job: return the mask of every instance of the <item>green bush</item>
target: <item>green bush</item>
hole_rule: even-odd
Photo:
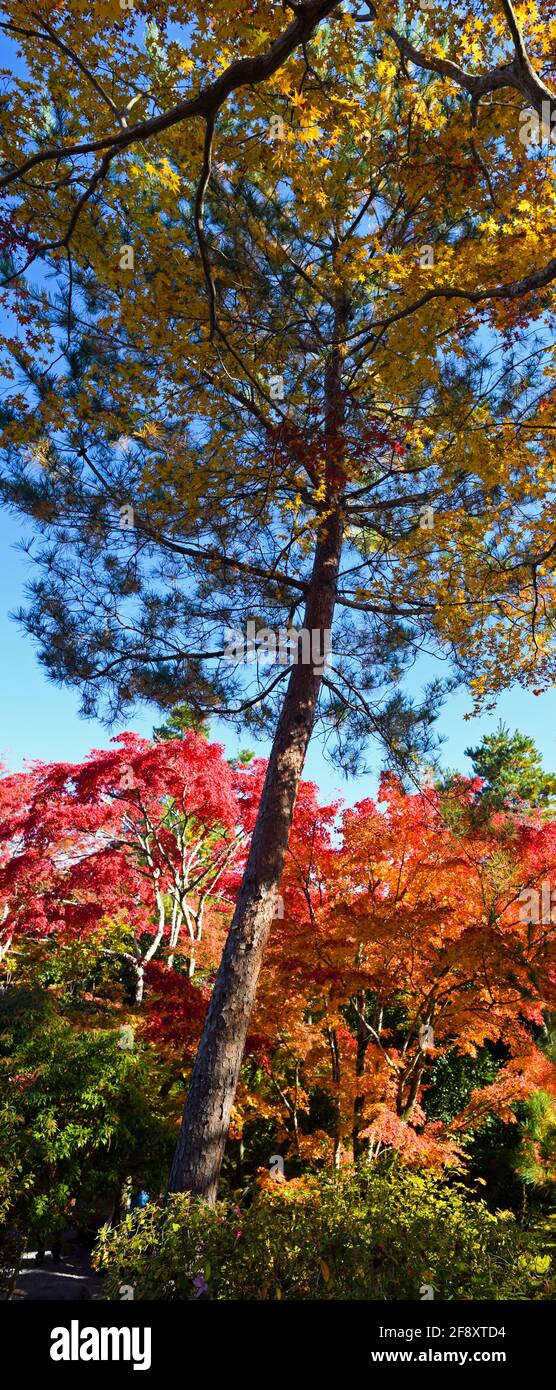
[[[511,1213],[492,1213],[465,1188],[427,1172],[419,1174],[395,1164],[373,1165],[322,1176],[299,1179],[282,1185],[267,1178],[250,1205],[242,1208],[228,1200],[211,1209],[185,1195],[173,1195],[165,1206],[154,1204],[127,1217],[118,1228],[102,1229],[94,1261],[106,1275],[108,1296],[117,1298],[120,1285],[132,1285],[136,1299],[187,1300],[199,1297],[224,1300],[279,1299],[419,1300],[421,1285],[432,1285],[436,1299],[548,1299],[548,1258],[539,1258]]]
[[[155,1192],[169,1163],[175,1139],[175,1126],[163,1093],[167,1074],[152,1048],[139,1044],[125,1051],[118,1028],[81,1028],[75,1019],[57,1013],[58,1001],[44,989],[29,990],[13,987],[0,994],[0,1270],[6,1262],[2,1253],[6,1244],[10,1264],[15,1231],[26,1241],[44,1243],[71,1225],[95,1228],[111,1214],[126,1179]]]

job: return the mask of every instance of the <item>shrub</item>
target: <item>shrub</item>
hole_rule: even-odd
[[[395,1164],[367,1166],[278,1184],[266,1174],[250,1206],[242,1207],[225,1200],[211,1209],[186,1195],[172,1195],[166,1206],[152,1205],[127,1217],[117,1229],[102,1229],[95,1257],[96,1267],[106,1272],[108,1296],[117,1297],[121,1284],[132,1285],[135,1298],[159,1300],[219,1299],[278,1299],[419,1300],[421,1285],[432,1285],[437,1299],[542,1299],[550,1296],[545,1261],[539,1259],[511,1213],[493,1213],[467,1189],[428,1172],[419,1174]]]
[[[57,1000],[44,989],[27,990],[13,987],[0,994],[0,1268],[6,1241],[11,1261],[14,1229],[26,1240],[42,1243],[61,1234],[70,1222],[79,1226],[98,1226],[111,1212],[126,1178],[151,1190],[171,1158],[175,1129],[163,1091],[167,1075],[153,1050],[139,1042],[130,1052],[123,1049],[118,1028],[81,1028],[75,1020],[57,1012]]]

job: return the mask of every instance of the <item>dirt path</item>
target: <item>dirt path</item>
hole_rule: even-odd
[[[40,1301],[101,1299],[102,1295],[102,1278],[91,1268],[89,1250],[74,1243],[58,1262],[54,1263],[48,1250],[43,1264],[37,1265],[32,1251],[27,1252],[24,1257],[15,1295],[16,1300]]]

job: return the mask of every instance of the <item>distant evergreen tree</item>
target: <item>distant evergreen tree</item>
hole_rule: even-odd
[[[500,721],[495,733],[484,736],[477,748],[465,748],[465,755],[471,759],[475,775],[484,779],[483,799],[494,809],[514,806],[520,801],[532,808],[553,812],[556,793],[556,775],[544,772],[540,755],[532,738],[517,731],[511,734],[508,727]]]
[[[186,703],[178,703],[172,707],[164,723],[160,726],[153,728],[153,738],[155,742],[168,741],[178,738],[182,738],[188,732],[193,731],[208,740],[209,736],[209,727],[206,717],[198,714]]]

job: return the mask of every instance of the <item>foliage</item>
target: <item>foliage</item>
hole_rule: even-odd
[[[341,816],[338,805],[321,806],[314,785],[301,782],[267,958],[248,1035],[230,1134],[241,1147],[240,1172],[250,1172],[274,1150],[283,1151],[297,1174],[306,1164],[394,1150],[416,1166],[473,1165],[490,1133],[506,1152],[510,1201],[515,1200],[519,1137],[511,1132],[531,1096],[556,1094],[553,1063],[542,1042],[543,1011],[553,1006],[556,935],[552,920],[528,921],[519,893],[539,895],[556,857],[554,822],[516,809],[476,820],[477,782],[461,780],[449,790],[450,817],[442,789],[410,796],[392,775],[384,777],[377,803],[367,798]],[[85,1030],[115,1026],[114,1011],[120,1009],[146,1047],[155,1049],[179,1094],[191,1070],[232,910],[264,772],[261,762],[229,766],[218,748],[188,730],[181,739],[152,744],[128,734],[107,752],[94,752],[82,764],[45,766],[2,779],[4,859],[0,880],[7,901],[5,979],[28,977],[46,999],[55,994],[58,1017]],[[172,883],[198,935],[177,945],[172,937]],[[226,1184],[237,1182],[233,1145],[226,1166]],[[181,867],[181,839],[188,847],[189,879]],[[208,907],[203,916],[205,875],[209,873]],[[138,952],[145,991],[137,992]],[[163,911],[164,932],[155,911],[157,900]]]
[[[222,901],[229,903],[257,783],[256,769],[242,777],[225,763],[221,748],[189,730],[180,738],[152,743],[131,733],[118,736],[109,751],[94,750],[82,764],[35,764],[29,772],[5,776],[0,782],[0,896],[4,904],[2,934],[5,952],[15,935],[60,933],[65,938],[86,932],[110,915],[128,924],[128,957],[136,975],[136,1000],[142,998],[145,966],[161,948],[171,958],[178,952],[186,955],[191,975],[201,954],[205,908]]]
[[[320,806],[314,785],[301,783],[269,951],[250,1028],[233,1116],[223,1190],[229,1195],[213,1214],[172,1199],[171,1217],[153,1201],[141,1217],[102,1237],[111,1281],[136,1281],[142,1297],[413,1298],[424,1281],[444,1297],[545,1297],[545,1266],[535,1266],[525,1229],[491,1213],[473,1197],[476,1179],[490,1204],[501,1201],[532,1222],[547,1212],[554,1175],[554,1069],[547,1010],[553,1007],[555,924],[522,920],[519,891],[541,885],[555,861],[554,822],[516,807],[476,818],[477,780],[412,795],[391,774],[383,779],[378,802],[367,799],[342,814],[338,805]],[[225,819],[249,840],[264,770],[260,763],[230,767],[212,745],[188,732],[183,739],[153,744],[131,737],[77,765],[40,766],[0,780],[4,834],[3,883],[13,926],[0,980],[0,1222],[7,1290],[21,1241],[120,1216],[129,1183],[157,1196],[164,1188],[178,1113],[192,1065],[238,883],[237,870],[227,875],[216,926],[211,908],[200,966],[189,974],[187,954],[166,952],[145,962],[145,998],[136,1000],[132,939],[148,919],[147,878],[121,858],[121,765],[135,784],[122,790],[128,831],[135,804],[163,818],[176,801],[176,778],[183,778],[194,826],[202,815],[207,853],[219,845]],[[252,1176],[273,1155],[283,1155],[290,1182]],[[438,1175],[448,1165],[462,1168],[461,1183]],[[367,1158],[356,1176],[348,1165],[353,1155]],[[446,794],[458,815],[445,818]],[[172,840],[161,840],[161,866]]]
[[[553,1096],[537,1090],[526,1104],[526,1110],[521,1139],[521,1150],[517,1165],[517,1171],[522,1181],[530,1187],[543,1187],[551,1193],[556,1181],[556,1107]]]
[[[313,550],[331,515],[341,515],[344,538],[333,642],[334,670],[320,692],[319,715],[349,768],[370,732],[384,736],[392,758],[429,748],[438,687],[410,701],[399,679],[426,641],[452,657],[479,702],[514,679],[540,689],[553,674],[553,531],[552,350],[542,331],[553,318],[553,270],[554,172],[551,142],[538,160],[520,139],[520,98],[507,64],[508,101],[470,103],[473,75],[430,61],[408,65],[389,10],[361,17],[357,3],[302,5],[290,28],[282,7],[260,0],[244,15],[220,1],[182,6],[157,5],[156,36],[116,4],[105,4],[99,27],[71,2],[29,27],[18,0],[6,25],[19,54],[0,133],[14,247],[6,246],[6,295],[17,320],[2,336],[8,390],[2,413],[3,497],[35,522],[46,543],[33,549],[38,573],[24,618],[51,677],[79,685],[88,712],[101,701],[112,714],[145,697],[167,709],[179,699],[201,719],[216,706],[223,715],[269,729],[286,670],[265,674],[265,643],[259,638],[249,701],[243,698],[249,670],[225,657],[227,630],[298,622],[311,581]],[[425,18],[429,43],[488,69],[513,36],[475,0],[452,15],[433,3]],[[234,102],[224,83],[211,115],[187,104],[237,58],[262,54],[286,23],[289,38],[257,81],[238,77]],[[547,62],[553,28],[534,4],[523,19],[535,61]],[[111,152],[93,168],[78,143],[101,131]],[[39,257],[49,272],[48,290],[21,269]],[[176,116],[142,133],[144,115],[172,110]],[[406,18],[419,52],[424,17]],[[62,174],[49,180],[42,162],[57,158]],[[121,529],[118,510],[133,507],[134,525]],[[134,250],[133,268],[121,268],[121,246]],[[24,180],[15,173],[26,156],[36,161]]]
[[[65,999],[56,986],[33,985],[28,961],[21,980],[4,986],[0,993],[0,1126],[2,1135],[0,1177],[2,1227],[42,1241],[71,1224],[90,1229],[118,1211],[124,1184],[129,1181],[158,1192],[173,1142],[171,1079],[155,1051],[132,1037],[132,1030],[119,1027],[118,1008],[104,1009],[104,1017],[84,1014],[83,997],[74,1008],[69,997],[77,976],[67,968]]]
[[[469,1101],[472,1090],[494,1081],[507,1054],[503,1048],[488,1046],[478,1049],[475,1056],[460,1053],[456,1050],[435,1055],[430,1071],[423,1104],[427,1115],[450,1122],[462,1111]]]
[[[253,1019],[253,1033],[260,1036],[260,1104],[277,1118],[277,1135],[291,1156],[329,1160],[345,1151],[379,1153],[384,1145],[401,1151],[409,1163],[459,1162],[468,1134],[481,1127],[489,1113],[511,1122],[521,1101],[541,1087],[555,1094],[554,1066],[542,1047],[543,1011],[553,1007],[556,926],[540,909],[534,922],[524,910],[521,892],[541,900],[542,882],[552,874],[556,850],[554,822],[516,815],[478,824],[474,815],[476,784],[461,779],[457,794],[459,817],[456,830],[445,818],[442,793],[408,795],[394,777],[386,777],[377,803],[367,799],[344,813],[336,845],[325,818],[293,837],[281,887],[285,917],[275,924]],[[315,1093],[328,1098],[328,1114],[315,1124]]]
[[[413,1173],[399,1165],[377,1164],[330,1176],[298,1179],[279,1184],[267,1176],[250,1206],[221,1202],[212,1210],[186,1197],[172,1196],[164,1209],[153,1202],[143,1211],[127,1218],[118,1229],[101,1231],[95,1260],[107,1274],[107,1287],[114,1297],[121,1282],[131,1283],[136,1299],[331,1299],[390,1300],[419,1299],[421,1285],[429,1284],[439,1299],[497,1299],[549,1298],[548,1259],[540,1260],[509,1212],[493,1214],[460,1186],[428,1174]]]
[[[475,774],[485,782],[481,790],[481,798],[490,809],[500,810],[507,806],[537,808],[550,812],[553,808],[554,797],[556,793],[556,776],[545,773],[534,740],[516,730],[512,735],[501,720],[494,734],[484,736],[480,745],[474,748],[470,747],[465,750],[466,756],[471,759]]]
[[[205,718],[197,715],[187,704],[182,703],[174,706],[169,712],[163,724],[153,729],[153,737],[155,742],[168,741],[184,736],[188,730],[192,730],[203,737],[208,739],[209,735]]]

